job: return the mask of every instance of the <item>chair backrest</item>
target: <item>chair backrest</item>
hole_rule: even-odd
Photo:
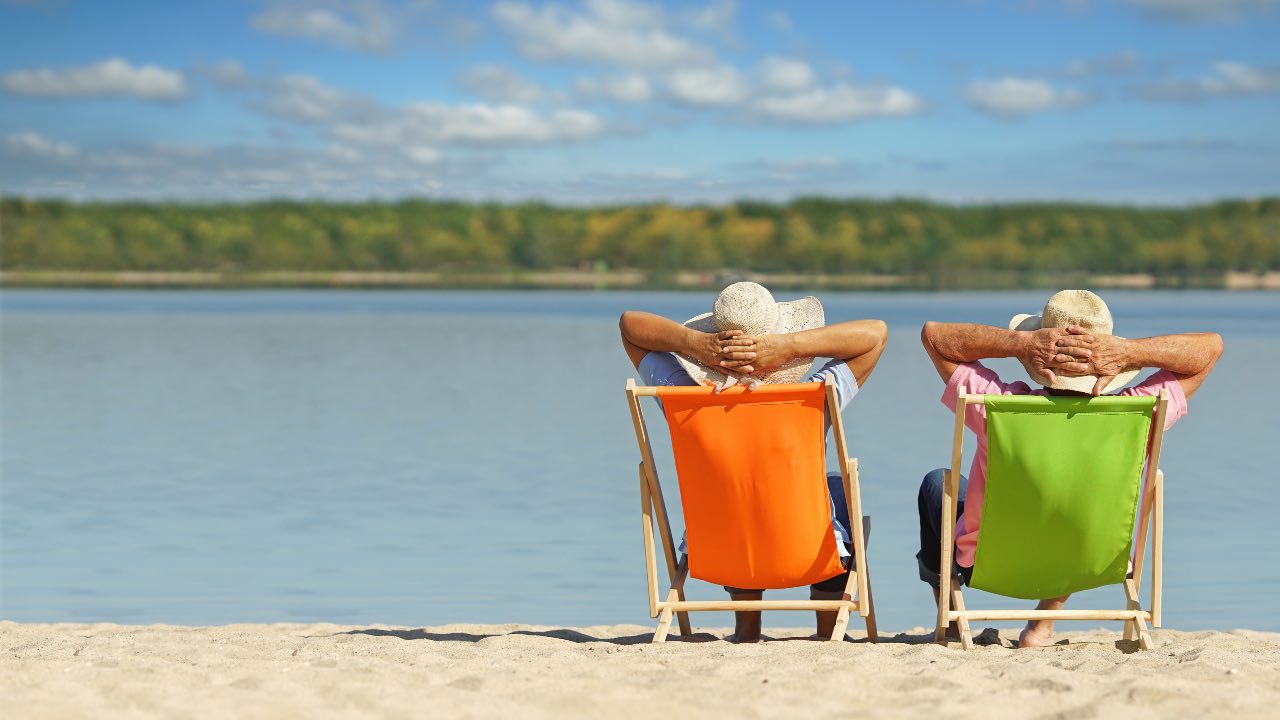
[[[1131,552],[1134,527],[1156,397],[1061,397],[986,395],[985,400],[988,455],[985,496],[971,586],[1003,595],[1029,599],[1043,599],[1124,581]]]
[[[657,390],[670,432],[686,527],[690,575],[713,583],[751,589],[794,587],[821,581],[843,572],[830,518],[830,498],[825,481],[825,385],[817,383],[761,386],[750,392],[734,387],[717,394],[711,387],[664,387]]]

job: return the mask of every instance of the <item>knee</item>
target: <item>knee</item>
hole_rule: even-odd
[[[924,479],[920,481],[920,501],[924,501],[927,497],[936,497],[942,495],[942,483],[946,481],[947,473],[946,468],[939,468],[936,470],[929,470],[929,473],[924,475]]]
[[[940,468],[929,472],[924,477],[921,483],[918,493],[918,503],[919,507],[924,508],[931,504],[931,500],[941,497],[946,473],[946,469]]]

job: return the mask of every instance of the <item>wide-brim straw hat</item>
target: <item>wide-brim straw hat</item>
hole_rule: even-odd
[[[1034,331],[1044,328],[1064,328],[1074,325],[1080,326],[1092,334],[1112,335],[1114,325],[1112,316],[1106,303],[1095,293],[1085,290],[1063,290],[1050,297],[1040,315],[1021,314],[1014,316],[1009,323],[1010,330]],[[1068,376],[1055,372],[1056,381],[1051,382],[1023,359],[1022,364],[1033,380],[1048,388],[1092,394],[1098,379],[1098,375]],[[1128,368],[1119,373],[1102,392],[1107,393],[1120,389],[1135,378],[1142,368]]]
[[[817,298],[810,296],[787,302],[777,302],[766,288],[755,282],[739,282],[730,285],[721,291],[714,304],[712,312],[699,315],[685,322],[684,326],[701,332],[712,333],[738,329],[750,336],[790,333],[824,327],[823,307]],[[764,383],[781,384],[802,382],[814,362],[811,357],[795,359],[771,371],[751,376]],[[702,365],[692,358],[678,353],[675,357],[695,381],[701,384],[726,382],[727,377],[723,371]]]

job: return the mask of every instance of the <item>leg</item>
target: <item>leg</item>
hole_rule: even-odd
[[[727,640],[736,643],[753,643],[761,641],[761,611],[735,611],[735,631]],[[724,588],[729,592],[731,601],[750,601],[763,599],[763,590],[746,590],[735,588]]]
[[[1019,636],[1019,648],[1043,647],[1051,643],[1054,624],[1054,620],[1030,620]],[[1060,597],[1042,600],[1037,605],[1037,610],[1060,610],[1070,596],[1069,594]]]
[[[943,504],[943,485],[946,469],[936,469],[927,474],[921,483],[918,494],[918,505],[920,548],[917,556],[920,579],[931,586],[936,606],[941,604],[939,590],[941,579],[940,573],[941,557],[941,527],[940,520]],[[959,484],[957,515],[963,515],[965,494],[967,489],[967,478],[961,476]],[[950,637],[958,637],[956,624],[951,622],[945,634]]]
[[[852,571],[854,564],[852,547],[850,543],[848,506],[843,485],[843,476],[838,473],[826,475],[834,525],[841,532],[845,550],[851,554],[842,559],[846,571],[841,574],[810,586],[810,600],[838,600],[845,599],[851,581],[854,577]],[[816,611],[815,615],[817,636],[843,640],[849,614],[847,610],[839,611]],[[840,631],[838,639],[836,632],[839,627]]]

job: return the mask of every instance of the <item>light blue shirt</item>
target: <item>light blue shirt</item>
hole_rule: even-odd
[[[649,352],[638,365],[639,378],[649,387],[698,385],[670,352]],[[829,378],[834,383],[838,407],[837,411],[842,411],[859,391],[857,380],[844,360],[833,359],[806,375],[803,382],[826,382]],[[838,547],[842,558],[850,555],[845,545],[851,542],[849,532],[838,519],[832,506],[832,517],[835,533],[840,541]],[[686,553],[686,543],[682,537],[680,552]],[[831,422],[829,414],[826,419],[826,429],[830,430]]]

